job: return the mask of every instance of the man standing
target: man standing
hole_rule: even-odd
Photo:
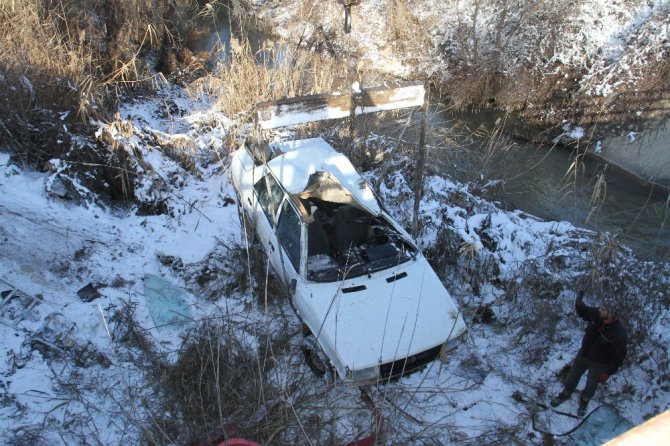
[[[555,407],[567,400],[575,389],[582,375],[588,370],[586,385],[581,394],[578,411],[578,416],[584,416],[589,402],[596,390],[598,383],[604,383],[622,364],[626,355],[627,332],[619,320],[614,302],[606,302],[599,307],[586,306],[582,300],[584,292],[580,291],[575,302],[576,313],[588,323],[582,342],[582,345],[573,363],[563,390],[550,402],[551,406]]]

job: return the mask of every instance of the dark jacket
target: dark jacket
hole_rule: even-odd
[[[600,317],[599,308],[586,306],[583,302],[578,301],[575,306],[578,315],[588,323],[582,343],[580,354],[587,358],[599,363],[606,365],[606,373],[610,375],[614,374],[622,364],[627,352],[627,333],[621,322],[617,320],[610,324],[605,325]]]

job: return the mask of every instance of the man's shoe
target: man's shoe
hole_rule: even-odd
[[[588,406],[589,402],[589,399],[585,399],[581,398],[579,404],[577,412],[577,416],[584,417],[587,411]]]
[[[569,398],[570,395],[564,392],[560,392],[555,398],[553,398],[550,402],[551,407],[556,407],[562,403]]]

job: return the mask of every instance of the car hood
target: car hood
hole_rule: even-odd
[[[415,260],[394,268],[374,273],[371,278],[364,276],[355,279],[332,283],[301,283],[296,289],[295,303],[303,319],[308,325],[328,356],[336,362],[336,366],[342,374],[346,369],[357,370],[407,357],[439,345],[462,334],[465,330],[465,325],[457,307],[433,270],[422,255]]]

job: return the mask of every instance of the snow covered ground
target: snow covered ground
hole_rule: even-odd
[[[165,200],[169,213],[139,216],[136,208],[116,208],[99,204],[75,205],[52,194],[54,175],[12,165],[8,154],[0,154],[0,276],[41,302],[27,312],[28,297],[20,293],[0,310],[0,442],[7,444],[140,444],[149,442],[150,430],[157,444],[183,444],[203,434],[163,406],[167,391],[152,375],[152,364],[174,365],[197,329],[209,321],[227,327],[225,342],[234,336],[250,355],[273,364],[262,369],[268,395],[241,403],[238,411],[219,414],[222,421],[238,420],[274,398],[287,419],[267,444],[322,444],[335,440],[340,444],[368,434],[372,423],[357,390],[311,374],[302,357],[299,322],[279,288],[266,285],[265,262],[254,263],[261,271],[248,271],[246,229],[239,218],[235,195],[227,175],[226,137],[232,123],[212,109],[206,99],[193,99],[175,87],[163,91],[163,97],[123,105],[120,116],[132,125],[132,136],[115,135],[123,150],[141,152],[147,174],[135,185],[140,200]],[[647,295],[639,282],[631,285],[630,295],[638,299],[635,318],[645,317],[646,338],[634,338],[628,362],[596,396],[589,409],[608,404],[634,425],[668,408],[670,401],[668,350],[670,319],[668,307],[669,270],[667,265],[639,264],[624,250],[613,252],[606,264],[598,264],[595,253],[604,251],[607,243],[596,244],[597,235],[562,222],[545,222],[520,212],[507,212],[470,194],[467,186],[439,177],[431,177],[421,207],[422,235],[419,240],[448,289],[459,301],[469,329],[466,342],[444,363],[435,360],[426,370],[396,382],[367,389],[383,415],[385,444],[543,444],[543,434],[533,428],[533,408],[560,390],[561,373],[578,348],[584,326],[571,310],[576,290],[590,277],[602,282],[608,273],[612,282],[639,272],[641,282],[658,283],[657,295]],[[409,228],[412,191],[402,172],[410,163],[405,158],[379,191],[395,217]],[[156,303],[146,285],[148,275],[159,276],[172,284],[173,299],[162,307],[179,303],[182,315],[167,325],[157,324]],[[187,171],[147,136],[158,132],[168,139],[176,136],[188,140],[196,171]],[[121,315],[130,313],[150,347],[143,349],[122,341],[129,329]],[[544,429],[559,433],[573,428],[574,418],[540,415],[537,421]],[[168,120],[159,117],[167,95],[181,111]],[[586,302],[597,306],[603,288],[594,287]],[[269,338],[287,340],[283,348],[265,348]],[[171,419],[176,431],[155,428],[165,419]],[[98,292],[81,297],[77,292],[89,284]],[[561,408],[574,414],[575,398]],[[242,432],[253,439],[253,428]],[[152,350],[160,361],[147,357]],[[638,319],[632,327],[640,333]],[[0,292],[11,287],[0,283]]]
[[[662,58],[669,48],[667,15],[669,8],[667,0],[639,1],[600,1],[564,2],[558,1],[535,3],[512,0],[501,2],[478,1],[474,2],[418,0],[409,8],[391,0],[366,0],[352,7],[352,27],[350,36],[343,33],[344,10],[338,2],[270,2],[256,1],[259,15],[273,25],[280,35],[290,41],[308,41],[322,31],[342,53],[355,52],[359,70],[385,71],[397,76],[425,74],[441,77],[448,81],[459,63],[471,63],[473,52],[481,63],[494,53],[503,52],[501,71],[512,73],[521,66],[530,62],[546,75],[563,68],[583,69],[587,73],[580,88],[596,95],[609,96],[620,84],[640,81],[638,70],[651,60]],[[430,38],[423,42],[416,40],[414,35],[404,35],[408,31]]]

